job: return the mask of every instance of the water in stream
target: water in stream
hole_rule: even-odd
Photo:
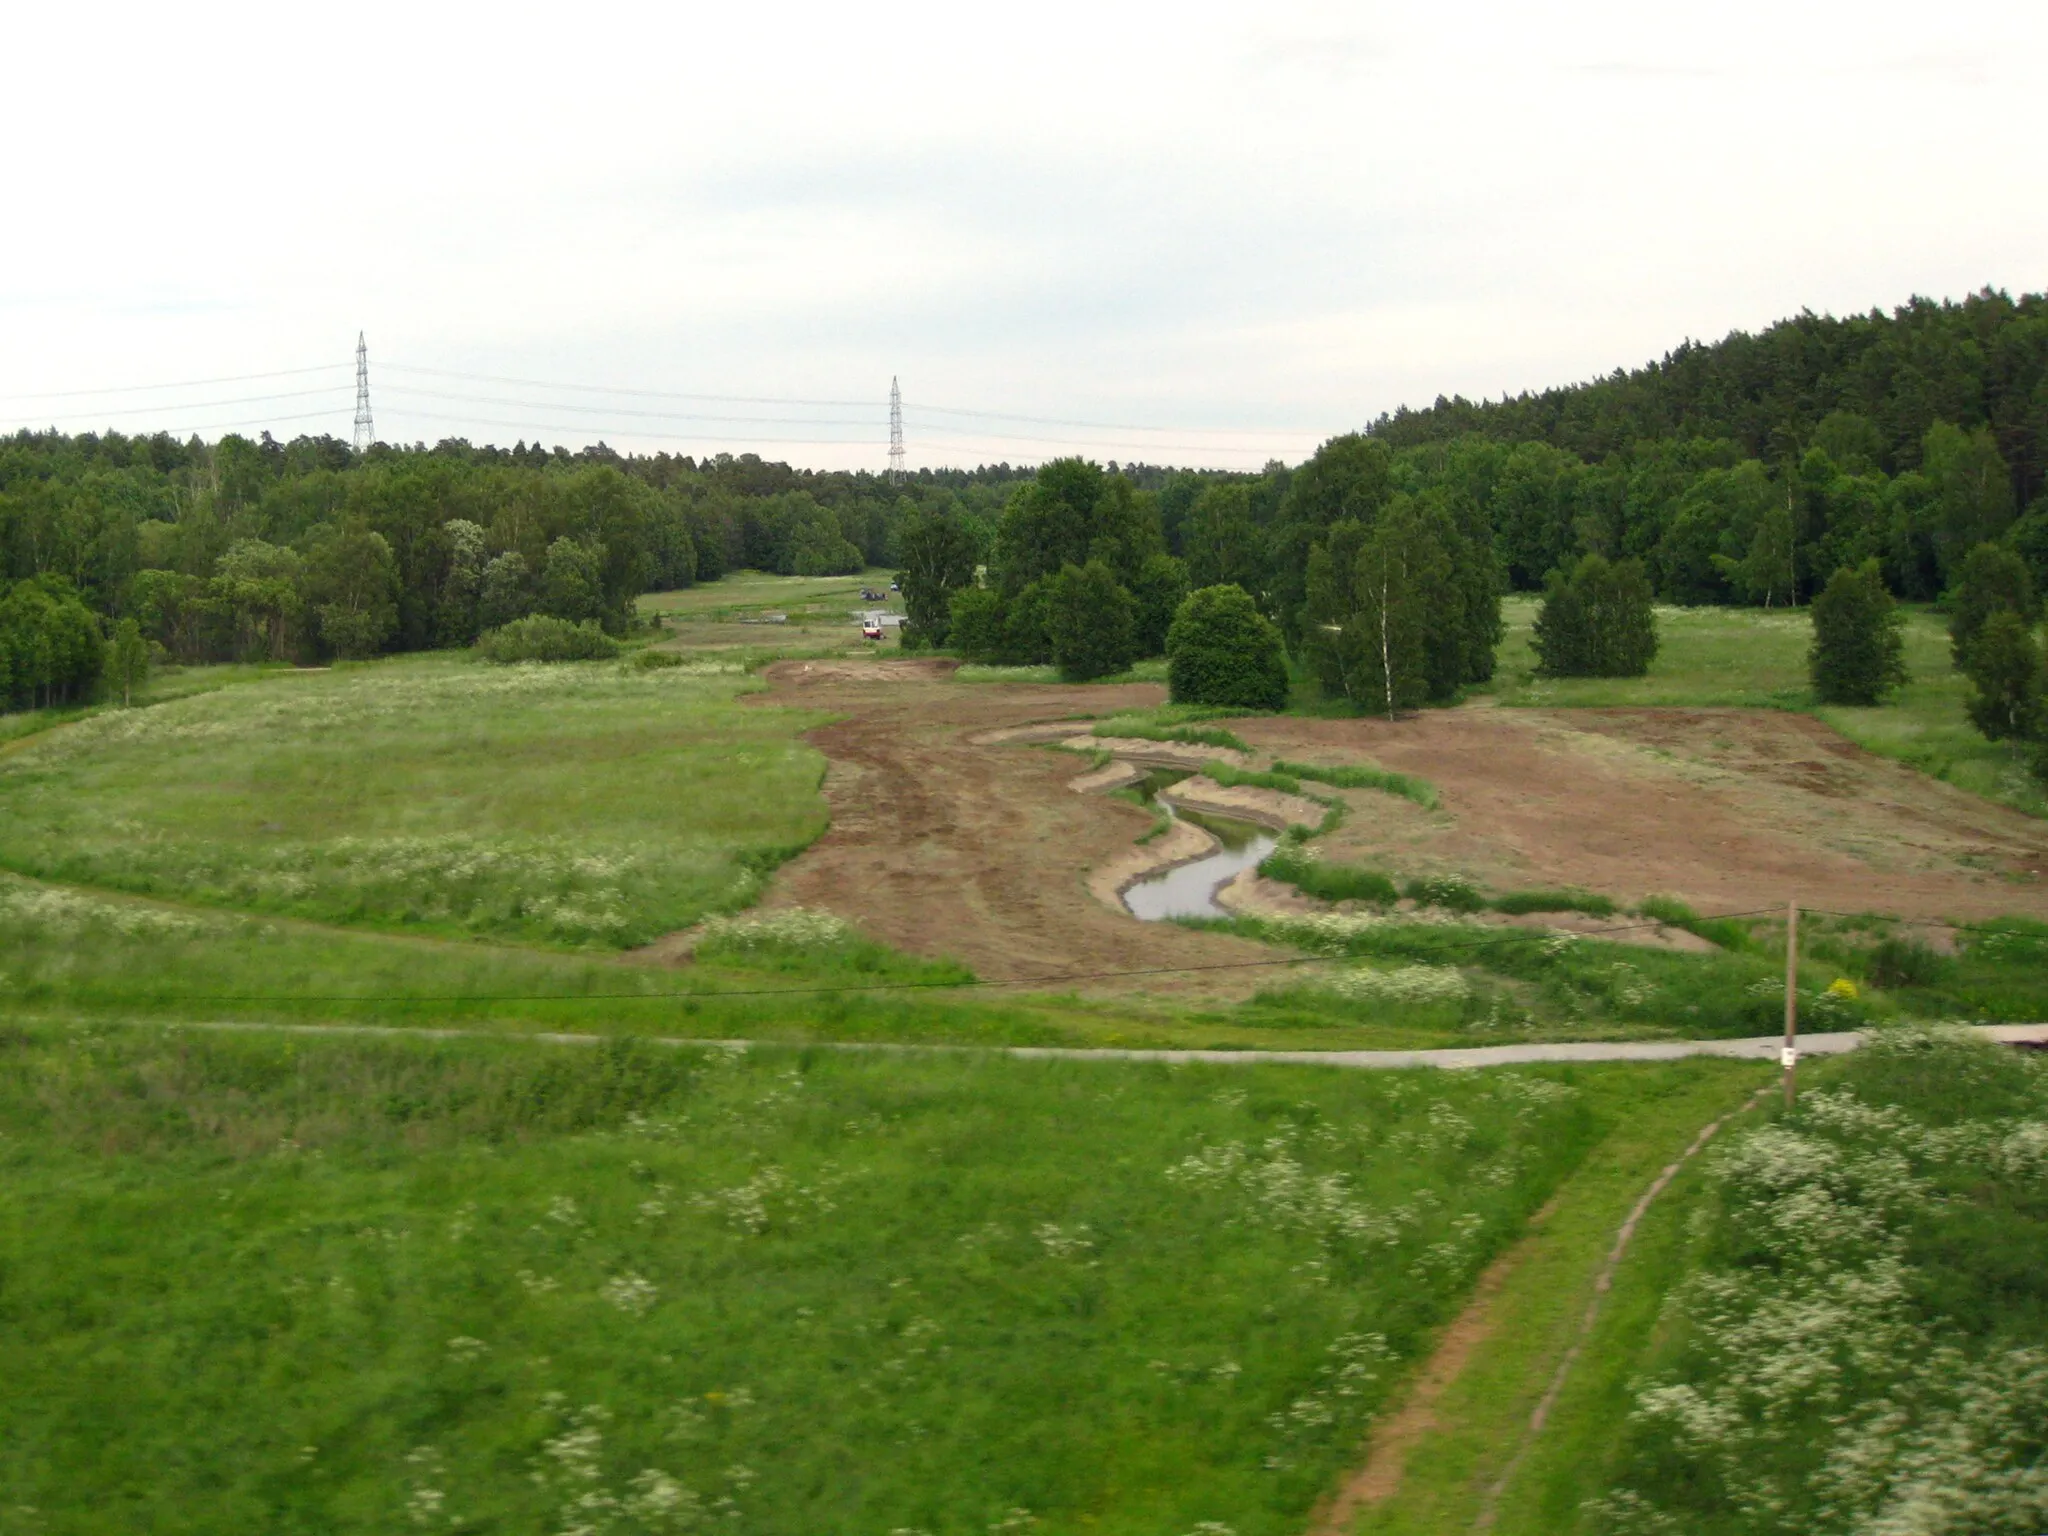
[[[1134,884],[1125,890],[1123,900],[1134,917],[1154,921],[1180,917],[1224,917],[1228,915],[1215,901],[1215,893],[1239,873],[1260,863],[1277,845],[1276,837],[1254,824],[1177,810],[1167,802],[1155,798],[1158,789],[1186,775],[1154,775],[1136,787],[1148,802],[1172,818],[1188,820],[1214,835],[1222,846],[1212,854]]]

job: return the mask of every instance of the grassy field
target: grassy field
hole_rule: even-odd
[[[756,571],[737,571],[715,581],[676,591],[644,594],[637,603],[640,617],[658,621],[666,632],[662,642],[690,651],[702,651],[764,659],[770,656],[831,654],[857,649],[864,653],[898,650],[897,631],[890,629],[881,643],[863,641],[854,615],[874,609],[902,612],[901,594],[888,591],[893,571],[872,569],[857,576],[829,577],[780,576]],[[881,604],[865,600],[859,594],[864,587],[885,594]]]
[[[422,655],[315,673],[280,672],[141,709],[107,711],[17,742],[0,760],[0,865],[22,873],[245,910],[555,944],[617,946],[637,943],[752,900],[764,875],[823,830],[822,758],[795,739],[812,720],[791,711],[742,707],[738,696],[756,686],[734,665],[714,662],[648,672],[613,663],[495,668],[461,656]]]
[[[1744,608],[1658,608],[1660,650],[1647,676],[1639,679],[1544,679],[1536,676],[1531,637],[1539,600],[1524,594],[1503,603],[1507,626],[1495,680],[1486,691],[1504,705],[1551,707],[1762,707],[1809,711],[1858,744],[1970,791],[2036,815],[2048,815],[2048,794],[2026,774],[2009,748],[1986,740],[1969,723],[1963,708],[1969,685],[1953,668],[1945,617],[1925,607],[1905,610],[1905,654],[1910,681],[1887,705],[1876,708],[1821,706],[1814,699],[1806,669],[1812,627],[1807,610],[1770,612]]]
[[[1602,1533],[1678,1529],[1708,1533],[2035,1532],[2048,1523],[2048,1232],[2041,1173],[2048,1167],[2048,1071],[2037,1059],[1975,1042],[1903,1033],[1816,1074],[1796,1111],[1741,1135],[1714,1164],[1681,1250],[1686,1272],[1604,1424],[1586,1423],[1578,1438],[1608,1484],[1583,1526]]]
[[[1741,1069],[1712,1063],[1451,1076],[669,1050],[15,1027],[0,1032],[0,1473],[8,1532],[534,1530],[557,1528],[841,1532],[1191,1532],[1215,1521],[1244,1536],[1291,1531],[1351,1454],[1361,1425],[1485,1261],[1616,1125]]]

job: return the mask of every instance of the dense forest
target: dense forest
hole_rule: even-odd
[[[1135,655],[1157,650],[1181,593],[1212,585],[1242,586],[1326,687],[1358,697],[1442,698],[1489,674],[1501,590],[1535,590],[1588,555],[1640,563],[1660,602],[1803,604],[1839,570],[1875,560],[1891,593],[1907,601],[1939,599],[1979,544],[2010,549],[2048,589],[2048,297],[1984,292],[1957,304],[1916,300],[1889,315],[1796,318],[1586,384],[1486,404],[1446,399],[1332,439],[1302,465],[1231,474],[1059,461],[1038,468],[925,471],[899,482],[878,475],[798,471],[751,456],[706,459],[447,443],[355,453],[333,438],[219,440],[21,433],[0,447],[0,694],[30,704],[89,687],[82,627],[130,618],[172,659],[299,658],[470,644],[481,631],[534,612],[623,627],[635,596],[748,567],[808,575],[902,566],[915,640],[1011,661],[1055,659],[1056,633],[1084,606]]]

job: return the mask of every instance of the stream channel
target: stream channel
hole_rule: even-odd
[[[1185,820],[1212,834],[1223,845],[1216,852],[1128,886],[1122,896],[1127,909],[1140,920],[1156,921],[1184,917],[1221,918],[1230,915],[1214,901],[1216,892],[1239,873],[1260,863],[1277,845],[1277,837],[1256,824],[1179,810],[1158,796],[1160,791],[1190,775],[1158,769],[1130,787],[1145,805],[1174,819]]]

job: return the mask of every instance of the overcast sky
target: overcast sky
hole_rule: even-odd
[[[378,436],[745,452],[821,466],[882,467],[890,376],[901,376],[910,463],[1032,462],[1057,453],[1251,467],[1440,392],[1480,397],[1576,379],[1807,308],[1839,313],[1990,286],[2048,289],[2048,5],[2019,3],[1395,5],[484,5],[238,6],[40,6],[10,14],[0,130],[11,149],[0,271],[0,426],[350,433],[355,334],[367,331]],[[216,379],[241,381],[125,393],[59,394]]]

